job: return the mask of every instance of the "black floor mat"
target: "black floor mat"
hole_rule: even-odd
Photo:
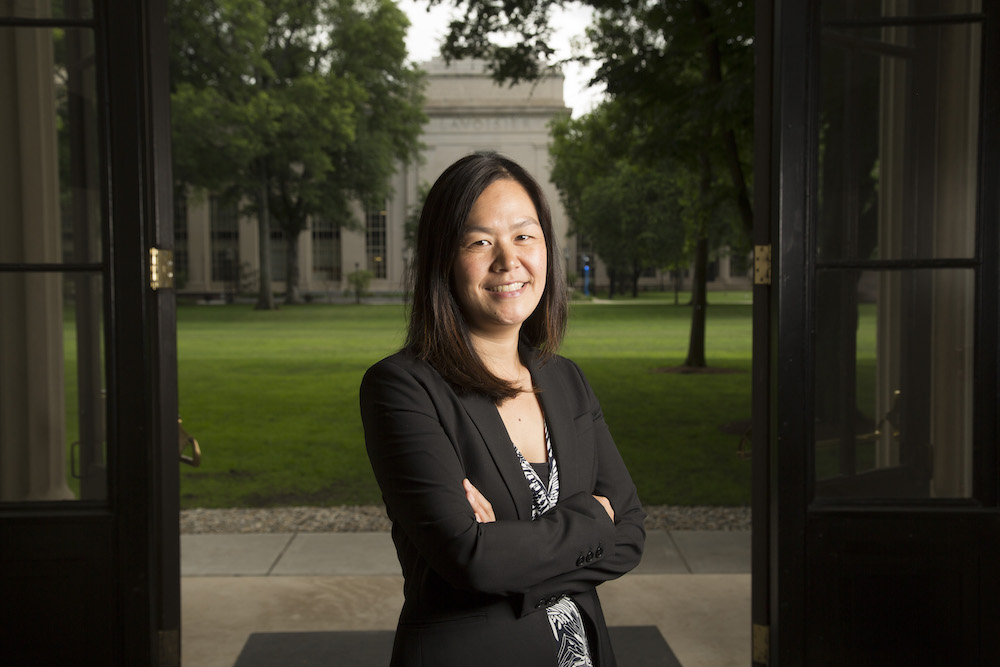
[[[393,636],[393,631],[332,631],[328,632],[287,632],[251,634],[233,667],[386,667],[390,660]],[[682,667],[656,626],[612,626],[609,630],[619,667]]]

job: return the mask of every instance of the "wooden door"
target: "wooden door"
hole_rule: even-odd
[[[771,250],[770,282],[755,293],[755,446],[761,460],[755,469],[754,611],[756,663],[778,665],[988,665],[1000,662],[997,640],[1000,536],[997,394],[1000,209],[998,198],[1000,4],[994,0],[800,2],[758,4],[757,227],[754,242]]]
[[[179,665],[179,566],[176,375],[174,305],[171,290],[163,284],[151,288],[150,250],[171,236],[166,26],[163,2],[53,1],[0,3],[0,189],[0,580],[0,662],[7,664]]]

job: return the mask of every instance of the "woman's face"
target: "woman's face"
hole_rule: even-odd
[[[488,186],[475,202],[463,230],[452,274],[453,286],[457,300],[473,333],[488,336],[517,332],[539,303],[544,290],[547,264],[545,239],[535,206],[527,192],[517,181],[502,178]]]

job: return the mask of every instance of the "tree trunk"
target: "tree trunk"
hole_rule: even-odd
[[[724,132],[724,151],[731,180],[736,191],[737,204],[744,230],[749,236],[753,230],[753,213],[746,181],[739,155],[735,134],[730,128]]]
[[[751,234],[753,227],[753,213],[746,179],[740,158],[735,132],[729,127],[720,127],[716,135],[721,142],[722,153],[725,157],[728,172],[736,194],[736,204],[745,232]],[[703,79],[709,87],[720,87],[723,79],[721,63],[721,55],[718,38],[712,28],[712,15],[711,10],[704,0],[696,0],[693,4],[693,10],[705,37],[704,51],[706,59],[706,64],[703,74]],[[725,123],[724,118],[721,124]]]
[[[638,267],[634,267],[632,274],[632,294],[633,298],[638,298],[638,285],[639,279],[641,275],[641,271]]]
[[[709,199],[712,179],[710,156],[706,149],[701,156],[700,203],[698,214],[699,219],[692,280],[692,317],[688,352],[685,366],[706,367],[705,348],[707,290],[708,240],[706,233],[708,211],[706,206]]]
[[[608,268],[609,286],[609,291],[608,298],[613,299],[615,291],[617,286],[616,277],[616,270],[613,268]]]
[[[266,167],[262,162],[259,168],[260,181],[257,195],[258,203],[258,245],[259,249],[258,298],[254,309],[263,310],[271,310],[276,308],[272,291],[272,279],[270,255],[270,226],[268,196],[268,180]]]
[[[708,240],[703,233],[697,241],[693,271],[692,288],[692,316],[688,351],[684,366],[699,367],[706,367],[705,349],[706,313],[707,300],[706,295],[708,244]]]
[[[286,290],[284,303],[289,305],[302,303],[302,300],[299,288],[299,264],[298,239],[300,232],[294,233],[290,233],[286,230],[285,236],[286,248]]]

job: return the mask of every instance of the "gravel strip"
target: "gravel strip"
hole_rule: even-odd
[[[700,530],[751,531],[751,509],[746,507],[694,506],[686,507],[682,506],[653,505],[644,507],[647,514],[645,525],[647,530],[661,529],[670,530]]]
[[[364,506],[204,509],[181,510],[181,534],[241,533],[342,532],[382,532],[391,529],[383,506]],[[724,507],[700,506],[688,507],[655,505],[646,507],[646,529],[747,531],[751,529],[751,513],[749,507]]]

